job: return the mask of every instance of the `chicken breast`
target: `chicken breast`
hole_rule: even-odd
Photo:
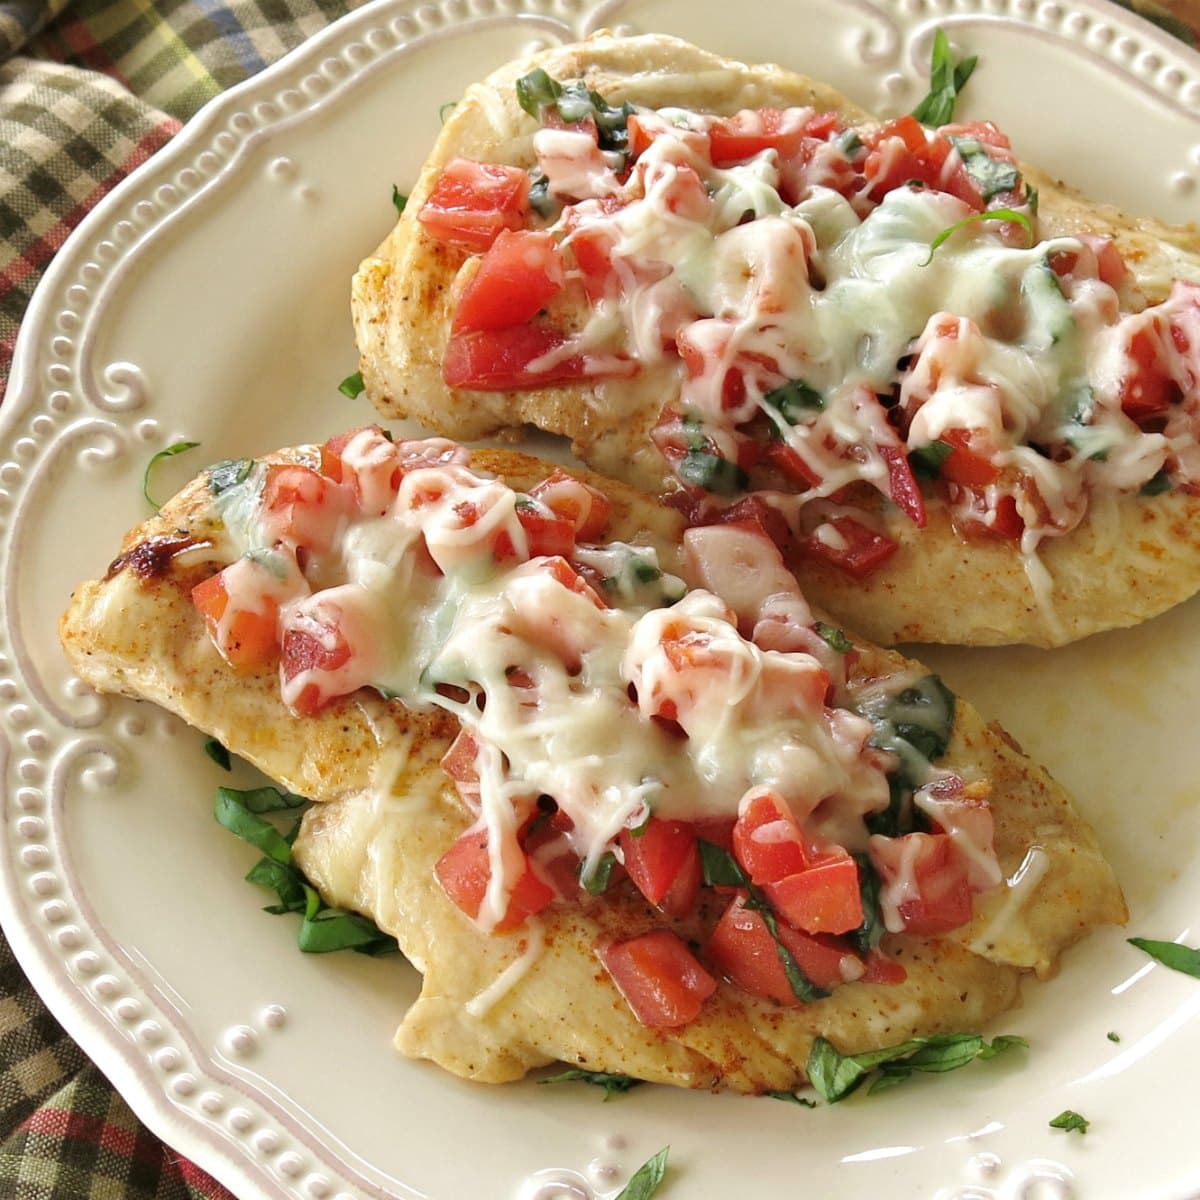
[[[434,867],[474,819],[439,764],[459,729],[455,717],[441,711],[414,711],[364,688],[305,717],[285,706],[274,665],[235,672],[219,654],[191,598],[192,588],[232,560],[230,532],[206,473],[128,536],[104,579],[81,584],[61,624],[62,643],[76,672],[93,687],[160,703],[265,771],[283,787],[319,802],[306,814],[293,856],[330,904],[364,912],[397,938],[403,952],[424,975],[421,996],[401,1021],[395,1044],[406,1055],[428,1059],[470,1080],[503,1083],[553,1061],[683,1086],[759,1092],[799,1086],[814,1037],[825,1036],[846,1053],[883,1047],[920,1034],[977,1029],[1017,1001],[1023,973],[1049,974],[1066,948],[1094,927],[1126,919],[1122,895],[1089,830],[1061,788],[961,700],[956,706],[952,737],[938,767],[989,786],[996,856],[1007,883],[976,897],[970,924],[937,938],[887,934],[882,947],[907,973],[902,983],[848,983],[813,1003],[781,1007],[722,981],[697,1018],[678,1029],[649,1028],[638,1020],[597,957],[597,946],[663,926],[664,918],[627,882],[596,897],[581,891],[508,933],[485,933],[450,900]],[[622,485],[583,473],[613,504],[608,537],[656,548],[664,570],[680,567],[680,517]],[[513,452],[477,451],[471,464],[526,492],[548,474],[546,465]],[[921,673],[915,664],[860,641],[853,673],[864,681]],[[670,926],[692,946],[703,941],[723,900],[710,896],[695,912]],[[265,461],[321,465],[318,449],[284,450]]]
[[[676,106],[727,115],[743,109],[809,106],[870,130],[876,122],[832,88],[774,66],[746,66],[666,36],[619,38],[601,33],[581,44],[555,48],[507,65],[469,90],[448,119],[393,232],[360,266],[352,286],[352,309],[366,394],[387,417],[411,417],[447,436],[472,440],[530,426],[569,438],[575,455],[597,469],[651,493],[664,494],[680,486],[651,436],[663,412],[678,400],[686,372],[677,354],[642,364],[636,375],[481,391],[446,384],[442,369],[457,305],[479,264],[473,252],[430,235],[418,218],[446,165],[456,158],[530,168],[535,162],[535,121],[519,105],[515,82],[538,67],[562,82],[581,78],[614,106],[626,102],[658,109]],[[1134,487],[1094,493],[1087,515],[1067,533],[1038,539],[964,534],[941,490],[921,484],[928,523],[920,529],[901,508],[873,492],[854,500],[871,528],[898,545],[896,553],[864,579],[806,554],[791,557],[810,597],[880,644],[914,641],[983,645],[1014,643],[1057,646],[1102,630],[1136,624],[1186,599],[1200,587],[1200,502],[1189,487],[1147,496]],[[1088,234],[1112,239],[1142,296],[1153,304],[1166,299],[1175,280],[1200,282],[1200,234],[1092,203],[1049,174],[1021,166],[1027,184],[1036,188],[1039,239]],[[565,328],[577,327],[584,316],[557,299],[550,315]]]

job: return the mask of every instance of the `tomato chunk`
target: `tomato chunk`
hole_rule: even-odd
[[[618,840],[627,873],[648,901],[655,906],[660,904],[680,873],[694,861],[699,864],[696,833],[691,823],[651,817],[643,830],[637,834],[627,829],[620,832]]]
[[[765,893],[775,912],[792,926],[808,933],[846,933],[860,927],[864,919],[857,864],[849,855],[823,857],[805,869],[764,886]]]
[[[454,333],[449,339],[443,361],[443,379],[449,387],[487,391],[504,391],[545,386],[553,383],[586,378],[589,373],[588,363],[583,355],[575,354],[555,358],[550,364],[536,365],[538,360],[560,350],[566,342],[565,334],[538,326],[524,325],[508,328]]]
[[[808,132],[808,113],[802,109],[783,110],[772,108],[742,110],[730,117],[716,119],[709,128],[712,163],[718,167],[725,167],[745,160],[768,149],[775,150],[781,158],[791,158],[801,150]]]
[[[526,323],[559,293],[564,283],[564,271],[559,250],[552,236],[544,231],[504,229],[480,261],[477,271],[465,288],[455,310],[452,327],[454,331],[497,329]]]
[[[478,763],[479,745],[473,733],[468,729],[462,727],[439,764],[454,783],[460,797],[474,815],[478,815],[481,807]]]
[[[345,490],[326,476],[307,466],[296,464],[273,464],[268,469],[262,500],[262,507],[268,525],[275,539],[321,551],[330,549],[350,509],[349,498]]]
[[[1165,367],[1161,335],[1155,324],[1147,324],[1132,334],[1128,348],[1129,368],[1121,389],[1121,407],[1127,416],[1140,423],[1165,415],[1172,403],[1180,399],[1181,391]]]
[[[898,550],[898,544],[887,535],[874,531],[851,517],[835,516],[797,544],[799,549],[805,556],[840,570],[857,579],[866,578],[885,563]]]
[[[789,807],[776,792],[763,788],[749,792],[739,805],[739,814],[732,833],[733,854],[754,884],[775,883],[810,866],[811,858],[806,840]]]
[[[528,539],[530,557],[551,556],[569,558],[575,548],[575,527],[571,520],[537,504],[519,504],[516,511],[517,517]]]
[[[746,906],[745,895],[739,894],[725,911],[704,948],[704,956],[723,976],[751,994],[789,1006],[801,1003],[789,981],[775,941],[761,914]],[[862,977],[865,967],[848,943],[824,935],[811,936],[778,922],[780,939],[791,954],[802,972],[817,988],[827,991]]]
[[[530,179],[524,170],[506,165],[474,162],[463,159],[452,159],[443,169],[429,197],[418,214],[418,220],[429,235],[442,241],[476,250],[487,250],[503,229],[520,229],[526,224]]]
[[[478,918],[491,877],[487,830],[472,829],[463,834],[435,865],[435,874],[447,895],[461,911],[474,920]],[[493,928],[495,932],[506,932],[516,928],[549,905],[555,897],[555,890],[536,874],[527,856],[522,852],[523,867],[511,891],[505,913]]]
[[[703,967],[678,935],[668,930],[654,930],[630,939],[609,943],[599,950],[601,961],[640,1022],[650,1028],[676,1028],[687,1024],[698,1016],[704,1003],[717,989],[717,982]]]
[[[946,430],[940,436],[940,440],[952,448],[939,468],[939,476],[947,481],[968,486],[984,486],[995,482],[1000,476],[1000,469],[992,460],[978,433],[968,430]]]
[[[349,662],[351,655],[350,646],[338,629],[326,628],[319,634],[308,629],[294,627],[283,630],[281,660],[281,671],[285,687],[285,698],[291,707],[301,715],[314,715],[339,694],[348,694],[354,687],[335,692],[327,686],[327,680],[305,682],[295,695],[288,694],[287,685],[299,675],[310,673],[333,675]]]
[[[278,654],[279,644],[277,627],[279,607],[277,600],[269,596],[260,596],[260,605],[253,609],[236,607],[232,617],[227,616],[230,602],[224,570],[195,586],[191,594],[193,604],[204,618],[210,634],[222,655],[235,670],[249,670],[273,661]]]
[[[571,522],[578,540],[589,541],[598,538],[607,528],[611,520],[612,505],[604,493],[556,467],[552,474],[531,489],[530,496],[545,504],[555,513]]]
[[[330,438],[321,448],[321,473],[335,482],[343,483],[350,488],[361,510],[372,515],[382,515],[394,499],[404,472],[399,449],[378,425],[371,425]]]
[[[912,833],[897,838],[871,837],[869,852],[882,882],[880,897],[887,927],[894,932],[902,931],[919,935],[942,933],[961,927],[972,918],[971,893],[966,867],[949,835]]]

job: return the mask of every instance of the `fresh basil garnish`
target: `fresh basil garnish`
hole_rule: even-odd
[[[776,410],[787,424],[792,425],[811,422],[814,417],[825,409],[825,400],[822,394],[803,380],[794,379],[766,393],[763,398],[763,402]]]
[[[193,441],[180,441],[169,446],[153,455],[145,468],[142,484],[142,493],[145,499],[152,509],[157,512],[161,509],[162,505],[154,500],[149,491],[151,474],[156,465],[161,461],[198,447],[201,443]]]
[[[955,233],[966,226],[985,221],[1000,221],[1011,222],[1021,225],[1027,233],[1032,245],[1034,238],[1033,226],[1029,215],[1019,210],[1007,208],[1000,208],[974,213],[942,230],[930,243],[928,255],[920,265],[927,266],[932,262],[935,252]]]
[[[710,451],[693,449],[687,451],[677,467],[677,474],[681,480],[707,491],[722,495],[731,495],[745,490],[749,482],[747,473],[737,464]]]
[[[1077,1132],[1082,1135],[1087,1133],[1090,1122],[1075,1110],[1066,1109],[1048,1122],[1050,1127],[1070,1132]]]
[[[206,755],[215,763],[227,771],[232,771],[232,766],[230,753],[226,747],[216,739],[211,737],[204,740],[203,748]]]
[[[942,465],[955,448],[942,440],[936,440],[925,445],[911,450],[908,455],[908,460],[914,474],[921,478],[933,479],[939,477]]]
[[[992,157],[982,143],[973,138],[951,137],[951,141],[958,151],[968,175],[975,184],[985,202],[1002,193],[1015,191],[1021,183],[1021,174],[1013,164]]]
[[[1138,938],[1128,938],[1128,942],[1168,968],[1200,979],[1200,950],[1193,949],[1176,942]]]
[[[869,1090],[871,1094],[895,1085],[917,1073],[940,1073],[960,1068],[977,1059],[986,1060],[1011,1049],[1028,1047],[1025,1039],[1011,1035],[998,1035],[989,1044],[980,1034],[939,1034],[914,1038],[895,1046],[856,1055],[843,1055],[825,1038],[819,1037],[814,1041],[806,1068],[809,1081],[827,1103],[835,1103],[855,1091],[872,1072],[879,1071]]]
[[[217,496],[230,489],[243,483],[249,476],[255,464],[252,458],[223,460],[208,467],[206,472],[209,489],[212,495]]]
[[[923,124],[930,126],[941,126],[951,122],[957,96],[973,73],[978,60],[976,55],[955,63],[947,35],[940,28],[935,31],[931,54],[930,91],[912,112],[914,117]]]
[[[868,853],[857,853],[853,855],[857,864],[860,895],[864,917],[862,925],[846,935],[860,953],[864,955],[878,945],[886,931],[880,904],[881,881]]]
[[[603,854],[590,874],[586,875],[581,874],[580,881],[581,885],[589,894],[600,895],[606,892],[610,883],[612,871],[617,862],[615,856],[610,850]]]
[[[591,118],[595,123],[599,148],[606,151],[626,152],[628,145],[627,119],[636,110],[628,103],[613,107],[598,93],[588,88],[583,79],[561,84],[542,69],[538,68],[516,81],[516,94],[521,108],[536,119],[543,120],[545,111],[554,107],[563,123],[577,124]]]
[[[396,184],[392,184],[392,202],[398,214],[402,215],[406,208],[408,201],[408,196],[400,192]]]
[[[664,1148],[651,1158],[638,1169],[614,1200],[647,1200],[654,1195],[665,1178],[669,1147]]]
[[[615,1094],[624,1094],[644,1081],[626,1075],[603,1072],[596,1072],[581,1068],[572,1068],[558,1074],[538,1080],[542,1084],[551,1084],[578,1081],[603,1088],[605,1093],[603,1099],[606,1103]]]
[[[1171,490],[1173,486],[1170,476],[1166,468],[1162,468],[1143,485],[1139,491],[1139,495],[1150,497],[1163,494]]]
[[[325,905],[316,890],[292,861],[292,844],[299,830],[299,818],[286,834],[257,814],[293,810],[308,802],[302,797],[270,787],[242,790],[218,788],[214,814],[220,825],[265,853],[247,874],[246,880],[274,892],[278,901],[264,910],[274,915],[297,913],[303,917],[298,934],[298,947],[306,953],[326,953],[341,949],[350,949],[373,956],[398,951],[397,941],[364,916]]]
[[[765,1097],[792,1103],[806,1108],[813,1109],[817,1107],[816,1102],[806,1097],[801,1097],[794,1092],[774,1090],[770,1090],[761,1094]]]
[[[1120,1035],[1114,1031],[1110,1031],[1105,1035],[1110,1042],[1117,1043],[1121,1041]]]
[[[338,391],[349,398],[353,399],[358,397],[365,389],[365,384],[360,370],[342,379],[338,386]]]
[[[842,630],[819,620],[814,624],[815,631],[835,652],[843,654],[849,653],[853,648],[853,644]]]

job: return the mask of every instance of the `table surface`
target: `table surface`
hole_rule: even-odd
[[[5,389],[19,325],[38,280],[70,232],[107,192],[170,140],[207,100],[258,71],[358,4],[343,0],[87,0],[0,0],[0,393]],[[0,932],[0,1194],[22,1200],[78,1200],[85,1196],[139,1200],[230,1200],[229,1191],[149,1133],[86,1055],[61,1030],[27,981]],[[1193,44],[1200,38],[1200,0],[1134,0],[1123,4]]]

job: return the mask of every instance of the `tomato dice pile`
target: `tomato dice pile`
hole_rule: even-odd
[[[634,547],[603,543],[614,509],[602,492],[558,469],[523,494],[468,468],[466,451],[443,440],[394,442],[376,426],[332,438],[308,461],[244,466],[233,505],[248,531],[244,556],[195,586],[191,597],[218,650],[236,672],[278,671],[283,699],[299,717],[314,717],[365,688],[446,708],[463,724],[441,761],[470,823],[437,860],[433,873],[449,901],[487,933],[516,935],[551,906],[620,904],[629,917],[626,936],[608,936],[597,947],[598,958],[640,1022],[672,1029],[699,1018],[720,980],[781,1006],[806,1003],[850,982],[899,983],[905,968],[877,945],[883,932],[941,933],[971,919],[972,896],[997,882],[976,864],[994,861],[987,801],[931,766],[927,828],[881,836],[864,826],[854,855],[830,837],[814,813],[845,786],[865,812],[888,807],[893,756],[870,743],[871,720],[847,709],[854,650],[821,632],[772,538],[770,511],[749,500],[732,511],[739,519],[687,531],[683,553],[698,588],[687,595]],[[639,747],[625,783],[613,749],[590,792],[575,779],[586,763],[554,764],[548,741],[572,720],[574,700],[609,705],[593,736],[603,738],[611,720]],[[685,765],[715,751],[720,736],[745,762],[700,805],[662,812],[648,768],[699,787],[713,768]],[[735,738],[802,746],[806,783],[745,786],[760,753]],[[441,631],[410,670],[387,657],[398,626]],[[478,675],[456,674],[455,636]],[[603,807],[626,786],[619,822]],[[457,626],[460,610],[494,624]],[[490,660],[480,641],[509,644]],[[391,679],[417,680],[393,693]]]
[[[927,525],[926,494],[944,500],[960,535],[1036,545],[1041,538],[1069,533],[1085,515],[1090,488],[1200,490],[1200,455],[1154,446],[1102,471],[1112,445],[1165,435],[1184,447],[1200,434],[1200,286],[1180,283],[1164,304],[1147,307],[1113,240],[1088,233],[1046,242],[1039,284],[999,289],[996,311],[968,321],[937,310],[915,312],[898,361],[871,367],[855,385],[844,363],[831,388],[795,376],[800,364],[829,356],[808,332],[782,332],[793,314],[806,311],[838,246],[788,214],[828,190],[864,225],[898,195],[923,194],[945,231],[914,243],[929,255],[958,228],[1020,252],[1034,240],[1038,198],[1019,170],[1009,139],[992,122],[957,122],[929,128],[912,115],[855,128],[834,112],[766,107],[719,116],[611,107],[593,93],[588,104],[560,112],[552,80],[537,103],[521,102],[541,123],[529,169],[456,159],[448,163],[416,216],[426,234],[465,258],[443,360],[444,381],[453,388],[489,391],[531,390],[628,376],[665,361],[679,364],[680,396],[665,403],[652,435],[679,488],[672,501],[694,521],[715,521],[744,495],[765,491],[796,492],[786,539],[803,556],[861,581],[887,566],[898,546],[870,502],[873,488],[919,529]],[[1044,415],[1024,428],[1007,406],[1008,377],[995,384],[993,345],[1026,347],[1035,315],[1054,327],[1050,356],[1073,344],[1079,328],[1105,327],[1107,372],[1122,362],[1121,377],[1097,401],[1093,385],[1075,378],[1063,394],[1043,397]],[[926,432],[917,414],[927,402],[992,389],[992,397]],[[740,207],[721,202],[734,180],[751,180]],[[679,237],[679,250],[664,248],[647,231]],[[862,353],[869,358],[873,332],[869,319],[861,332]]]

